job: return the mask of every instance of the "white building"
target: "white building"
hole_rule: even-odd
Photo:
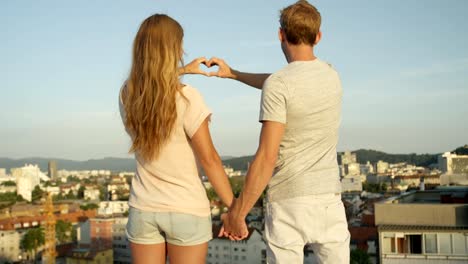
[[[127,239],[125,230],[128,219],[127,217],[119,217],[114,219],[112,230],[113,234],[113,254],[114,264],[131,264],[131,253],[128,239]]]
[[[265,259],[266,245],[262,238],[261,234],[256,229],[249,229],[249,236],[245,240],[239,241],[232,241],[227,238],[215,238],[209,242],[207,260],[206,264],[256,264],[263,263]],[[216,230],[213,234],[217,234]]]
[[[45,191],[52,194],[53,195],[59,195],[60,193],[60,187],[58,186],[47,186],[46,188],[45,186]]]
[[[0,168],[0,178],[4,178],[7,177],[6,170],[5,168]]]
[[[376,164],[376,170],[377,174],[384,174],[388,172],[389,168],[389,163],[385,162],[379,160]]]
[[[18,230],[9,230],[7,231],[0,231],[0,263],[8,263],[20,261],[22,257],[20,247],[19,249],[21,239],[21,235]]]
[[[40,180],[49,181],[49,179],[44,173],[40,171],[38,165],[26,165],[21,168],[15,168],[11,169],[12,176],[16,178],[17,190],[18,194],[22,196],[26,201],[31,201],[32,197],[32,192],[35,187],[40,184]]]
[[[119,175],[121,177],[125,177],[130,176],[128,177],[133,177],[135,176],[135,172],[120,172]]]
[[[224,169],[224,170],[227,176],[230,177],[241,176],[243,175],[242,171],[235,171],[233,168],[224,166],[223,165]]]
[[[380,263],[385,264],[399,263],[404,264],[432,263],[449,264],[468,263],[468,237],[467,233],[468,221],[468,204],[466,200],[468,196],[468,188],[442,188],[428,191],[411,192],[379,202],[375,204],[375,223],[378,227],[379,239],[379,253]]]
[[[374,167],[368,160],[366,164],[364,164],[360,165],[360,168],[361,174],[365,175],[374,173],[375,172]]]
[[[361,177],[360,175],[352,176],[354,175],[350,175],[343,177],[341,180],[342,192],[362,192],[362,182]]]
[[[117,182],[119,183],[114,183],[108,184],[107,189],[109,192],[116,191],[124,190],[125,191],[129,191],[130,189],[130,185],[125,182],[126,183]]]
[[[357,163],[357,158],[356,153],[352,153],[349,151],[345,151],[345,152],[341,154],[338,156],[338,160],[341,165],[344,165],[353,163]]]
[[[99,215],[106,215],[123,214],[129,210],[128,202],[126,201],[104,201],[99,203],[99,207],[98,212]]]
[[[84,191],[84,195],[83,195],[85,200],[96,201],[94,200],[99,200],[100,194],[100,193],[99,189],[95,188],[86,188]]]
[[[345,175],[349,175],[354,176],[360,175],[361,170],[360,168],[360,164],[358,163],[350,163],[348,164],[344,164],[344,169]]]
[[[17,191],[17,187],[15,186],[6,186],[0,185],[0,193],[8,193],[15,192]]]
[[[440,178],[440,185],[461,185],[468,186],[468,155],[458,155],[447,152],[442,155],[438,157],[438,162],[439,168],[443,173]]]

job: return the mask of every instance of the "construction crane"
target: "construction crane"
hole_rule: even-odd
[[[56,221],[54,213],[54,207],[51,192],[47,193],[46,201],[44,205],[45,219],[45,245],[43,257],[43,264],[55,264],[55,260],[57,255],[56,248],[56,236],[55,229]]]

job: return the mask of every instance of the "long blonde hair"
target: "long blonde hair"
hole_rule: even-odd
[[[132,145],[129,152],[138,154],[138,156],[148,161],[157,157],[161,149],[172,133],[177,116],[176,105],[176,96],[181,88],[178,69],[182,62],[183,50],[182,46],[183,30],[179,23],[167,15],[156,14],[147,18],[141,25],[135,38],[133,48],[133,61],[128,80],[122,94],[123,103],[126,114],[125,125],[132,137]]]

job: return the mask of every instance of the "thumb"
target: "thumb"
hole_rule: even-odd
[[[223,225],[220,230],[218,234],[218,237],[222,237],[224,234],[224,225]]]

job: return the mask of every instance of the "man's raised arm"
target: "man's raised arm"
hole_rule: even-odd
[[[271,74],[269,73],[247,73],[238,71],[233,69],[223,60],[215,57],[210,59],[207,63],[208,67],[214,66],[218,66],[219,70],[216,72],[211,72],[208,76],[214,76],[222,78],[228,78],[236,80],[253,87],[261,90],[265,81]]]

